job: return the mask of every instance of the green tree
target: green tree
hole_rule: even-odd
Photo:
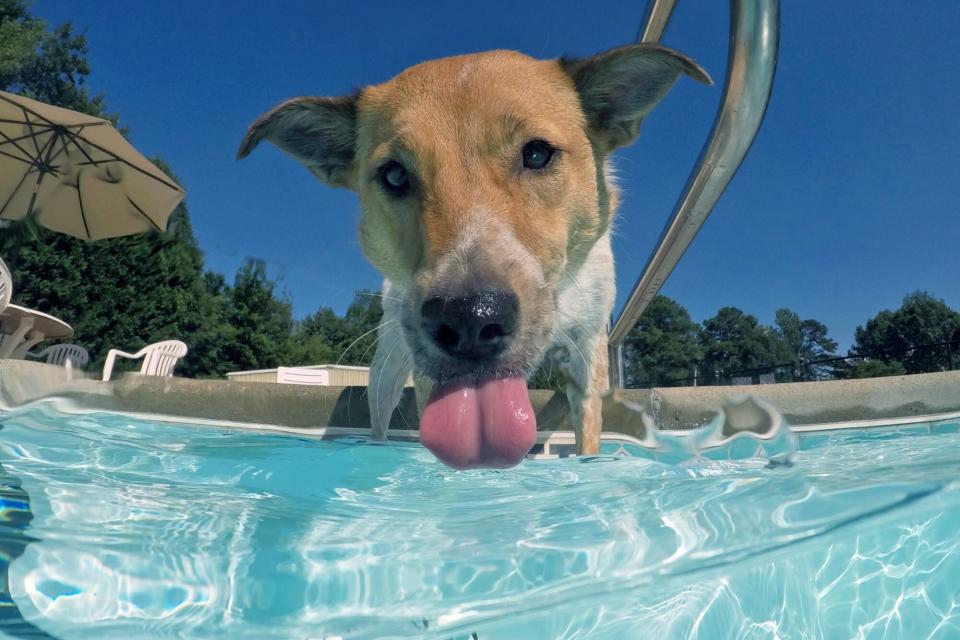
[[[347,309],[343,320],[349,335],[349,342],[337,346],[342,349],[339,356],[343,358],[341,363],[367,366],[372,363],[378,336],[378,329],[383,317],[382,299],[379,294],[367,291],[361,291],[356,293],[353,300]],[[400,326],[386,328],[392,331],[403,331]]]
[[[347,335],[343,320],[330,307],[323,307],[297,323],[293,336],[292,361],[299,365],[326,364],[335,363],[339,356],[335,345],[339,345],[345,340]]]
[[[723,307],[718,311],[717,315],[704,321],[700,337],[700,343],[704,353],[703,368],[707,376],[714,375],[721,380],[735,373],[769,367],[789,361],[783,345],[775,331],[760,324],[757,318],[733,307]]]
[[[87,279],[89,259],[89,247],[67,236],[30,228],[24,224],[17,224],[0,232],[0,253],[8,263],[13,277],[15,302],[40,309],[70,322],[81,337],[85,337],[85,323],[81,320],[96,303],[98,297]]]
[[[561,392],[566,390],[567,385],[569,378],[565,366],[561,364],[560,360],[563,360],[562,352],[549,352],[544,358],[539,366],[528,379],[527,383],[529,389],[543,389]]]
[[[828,328],[817,320],[811,319],[802,320],[797,313],[788,309],[777,309],[775,316],[775,330],[788,361],[792,361],[801,379],[813,379],[818,380],[830,378],[832,370],[828,365],[804,365],[808,362],[835,357],[837,342],[828,337]]]
[[[20,0],[0,0],[0,86],[11,87],[15,85],[28,61],[45,35],[45,28],[43,23],[29,15],[25,3]]]
[[[372,362],[383,312],[380,294],[362,290],[357,292],[342,318],[328,307],[323,307],[298,323],[294,337],[294,358],[298,364],[333,364],[369,366]],[[392,327],[391,331],[400,331],[400,327]]]
[[[869,378],[902,375],[907,373],[902,363],[898,361],[885,362],[881,360],[874,360],[870,359],[856,363],[849,372],[849,378]]]
[[[190,350],[177,370],[178,375],[186,377],[223,377],[225,373],[235,369],[226,357],[227,345],[236,338],[236,329],[227,322],[227,313],[229,301],[229,289],[222,275],[210,272],[205,272],[196,280],[191,281],[189,292],[194,297],[195,307],[184,323],[185,338]]]
[[[624,346],[626,385],[633,387],[639,385],[648,386],[678,383],[691,385],[694,373],[703,354],[699,339],[699,326],[692,321],[685,307],[663,295],[658,295],[651,302],[627,337]]]
[[[233,338],[223,346],[223,356],[233,370],[242,370],[272,368],[290,362],[293,324],[290,302],[275,295],[276,283],[269,279],[263,261],[248,259],[237,272],[234,284],[228,293],[226,320],[234,329]]]
[[[179,229],[173,234],[153,233],[88,243],[60,234],[39,230],[36,239],[21,243],[13,252],[11,236],[0,237],[0,254],[16,254],[12,267],[17,302],[45,311],[70,322],[76,332],[71,340],[87,348],[93,359],[91,370],[99,367],[112,346],[133,351],[149,343],[167,339],[181,339],[191,347],[178,372],[184,375],[219,375],[224,314],[223,301],[208,290],[203,272],[202,257],[193,240],[185,205],[181,205],[173,215]]]
[[[86,39],[82,34],[75,34],[71,23],[67,22],[48,30],[46,24],[29,13],[27,4],[21,0],[0,0],[0,88],[27,96],[48,103],[106,118],[103,95],[91,96],[84,84],[91,71],[86,57],[88,50]]]
[[[907,374],[946,370],[951,367],[947,344],[956,348],[955,343],[960,341],[960,314],[951,308],[942,300],[922,291],[917,291],[906,296],[900,308],[895,311],[884,310],[856,329],[851,355],[864,356],[887,363],[900,363]]]

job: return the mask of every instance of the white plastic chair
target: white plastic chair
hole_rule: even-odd
[[[4,311],[11,300],[13,295],[13,286],[11,273],[2,259],[0,259],[0,314]]]
[[[278,367],[276,381],[280,384],[314,385],[321,386],[329,386],[329,371],[322,369],[314,369],[302,367]]]
[[[169,377],[173,375],[173,370],[179,358],[187,354],[188,348],[186,344],[178,340],[167,340],[148,345],[134,354],[127,353],[116,349],[111,349],[108,353],[104,366],[102,377],[102,381],[109,381],[111,376],[115,358],[119,356],[131,359],[144,358],[139,374],[144,375]]]
[[[37,353],[29,352],[26,355],[33,359],[42,360],[48,364],[57,365],[65,365],[69,361],[73,367],[81,369],[85,367],[90,361],[90,357],[88,351],[82,346],[71,344],[55,344]]]

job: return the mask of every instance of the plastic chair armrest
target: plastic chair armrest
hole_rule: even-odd
[[[104,366],[102,377],[102,381],[109,381],[111,376],[116,356],[124,357],[130,359],[137,359],[143,356],[140,354],[132,354],[115,349],[111,349],[108,353]]]

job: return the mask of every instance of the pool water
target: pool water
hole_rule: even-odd
[[[628,446],[620,455],[529,461],[507,471],[451,471],[416,444],[373,444],[358,438],[330,441],[138,420],[115,414],[64,414],[45,404],[0,414],[1,568],[8,574],[9,594],[0,594],[0,631],[21,638],[471,638],[488,639],[625,638],[959,638],[960,630],[960,423],[947,421],[890,429],[803,436],[793,464],[773,464],[763,459],[662,461]]]

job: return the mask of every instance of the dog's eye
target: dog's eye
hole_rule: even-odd
[[[544,168],[549,165],[553,157],[555,150],[550,144],[543,140],[533,140],[525,144],[522,151],[523,159],[523,166],[529,169],[539,170]]]
[[[402,195],[406,193],[409,188],[409,177],[405,168],[399,163],[395,161],[390,161],[381,167],[379,174],[379,178],[382,185],[388,192],[394,195]]]

